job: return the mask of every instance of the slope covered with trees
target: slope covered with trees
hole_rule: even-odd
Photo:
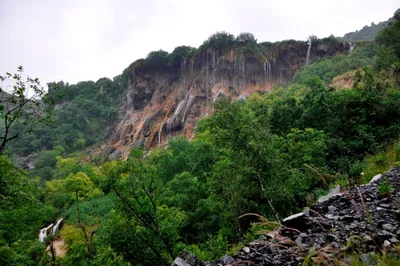
[[[374,40],[377,33],[381,31],[388,26],[390,22],[394,22],[395,20],[393,16],[392,18],[390,18],[386,21],[380,22],[376,25],[373,21],[370,26],[366,25],[360,30],[358,30],[354,32],[350,32],[344,35],[341,39],[344,41],[352,42],[355,41],[370,41]],[[399,8],[395,13],[395,14],[400,12]]]
[[[132,149],[126,160],[117,160],[82,162],[69,153],[80,149],[88,144],[90,138],[101,138],[105,126],[116,112],[115,102],[122,87],[119,79],[82,83],[72,86],[59,83],[60,91],[66,93],[62,104],[71,103],[56,113],[61,129],[31,151],[49,144],[38,156],[35,169],[26,172],[14,167],[5,154],[0,157],[0,265],[168,265],[183,250],[191,251],[203,260],[210,260],[238,250],[246,242],[255,238],[258,231],[273,229],[274,223],[267,226],[252,225],[258,218],[244,214],[256,213],[279,224],[282,218],[312,203],[332,185],[338,183],[344,186],[363,182],[364,158],[384,150],[400,137],[400,107],[398,35],[400,28],[398,16],[396,21],[380,33],[376,43],[359,47],[351,54],[322,60],[304,67],[294,79],[293,83],[264,94],[254,94],[246,100],[230,102],[223,98],[214,104],[214,113],[198,122],[195,139],[190,141],[182,137],[169,140],[168,146],[162,149]],[[349,70],[354,70],[353,89],[333,89],[328,85],[333,77]],[[65,220],[62,230],[47,237],[43,243],[37,242],[38,230],[54,222],[60,216]],[[62,257],[49,256],[45,248],[51,249],[56,240],[63,241],[66,255]],[[25,146],[14,146],[9,149],[10,157]],[[192,49],[183,47],[182,54],[191,53]],[[399,161],[400,152],[397,148],[394,158]],[[159,67],[159,60],[155,60],[152,67]],[[164,56],[160,51],[150,57]],[[46,136],[46,129],[43,125],[41,135]],[[26,136],[22,140],[27,146],[29,141]],[[175,59],[162,64],[177,63]]]

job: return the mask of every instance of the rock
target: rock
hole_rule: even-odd
[[[192,254],[188,252],[184,251],[181,252],[181,253],[174,261],[171,265],[172,266],[198,266],[200,265],[196,257]]]
[[[329,195],[324,196],[320,196],[322,197],[318,198],[318,203],[322,203],[326,201],[335,196],[339,196],[341,195],[340,190],[341,192],[341,187],[342,186],[338,185],[337,186],[330,190],[328,194]]]
[[[364,241],[368,243],[369,242],[373,242],[373,239],[368,235],[366,235],[363,237]]]
[[[362,263],[364,263],[366,265],[371,265],[372,260],[370,255],[368,254],[361,254],[359,257]]]
[[[235,261],[234,260],[232,257],[231,257],[227,255],[225,255],[222,259],[221,257],[221,261],[225,264],[229,264]]]
[[[252,242],[233,257],[225,256],[216,262],[208,263],[200,263],[195,266],[262,265],[301,265],[313,246],[317,253],[327,247],[332,248],[332,252],[336,253],[340,256],[347,251],[355,251],[359,254],[359,258],[364,264],[369,265],[373,264],[371,252],[380,253],[384,247],[389,253],[391,248],[400,242],[397,237],[400,233],[398,226],[400,215],[399,209],[395,202],[400,202],[400,168],[393,170],[391,175],[384,175],[391,184],[394,191],[391,198],[380,198],[375,184],[350,189],[340,197],[333,197],[326,201],[310,207],[308,215],[303,212],[285,218],[280,228],[270,233],[271,237],[265,237]],[[191,266],[193,265],[181,255],[177,261],[178,266]],[[366,198],[370,199],[366,204],[369,211],[365,214],[360,197],[360,192]],[[328,259],[327,265],[335,265],[335,262]]]
[[[187,263],[182,259],[178,257],[178,259],[177,257],[171,265],[172,266],[191,266],[191,265]]]
[[[379,232],[378,231],[378,236],[383,239],[387,239],[385,240],[390,239],[393,235],[393,234],[387,231],[383,230]]]
[[[283,223],[298,219],[299,218],[303,217],[305,215],[304,212],[302,212],[300,213],[294,214],[290,216],[285,218],[283,221]]]
[[[329,207],[328,205],[328,210],[329,212],[333,212],[337,210],[337,208],[335,206],[331,205]]]
[[[376,174],[368,184],[371,184],[378,181],[380,178],[381,180],[382,174],[377,174],[377,176]]]
[[[395,227],[391,224],[383,224],[382,227],[383,229],[390,232],[394,232],[395,231]]]

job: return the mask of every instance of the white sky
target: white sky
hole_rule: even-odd
[[[333,1],[321,0],[202,0],[198,1],[184,0],[79,0],[0,0],[0,73],[15,72],[18,65],[23,65],[27,74],[33,77],[38,77],[43,82],[64,80],[73,83],[85,80],[96,80],[102,77],[113,77],[119,74],[132,62],[147,55],[150,51],[162,49],[171,52],[175,46],[186,45],[197,47],[214,32],[224,30],[236,35],[242,32],[252,32],[259,41],[277,41],[287,39],[305,40],[311,33],[322,38],[330,35],[341,36],[348,32],[358,30],[372,22],[386,21],[400,6],[399,0],[337,0]]]

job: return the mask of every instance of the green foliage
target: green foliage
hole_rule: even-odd
[[[161,69],[167,66],[168,60],[168,52],[161,50],[157,50],[159,51],[154,51],[149,53],[146,58],[146,66],[155,69]]]
[[[392,191],[392,186],[391,184],[386,181],[388,180],[383,180],[385,181],[381,181],[378,186],[378,191],[380,195],[380,196],[385,197],[385,196],[389,196]]]
[[[393,68],[398,83],[399,82],[400,72],[400,40],[399,42],[400,36],[400,13],[398,12],[395,16],[392,22],[390,22],[387,28],[378,33],[375,39],[380,46],[379,47],[377,63],[378,67],[385,69],[389,68]]]
[[[364,168],[363,169],[364,174],[363,179],[364,183],[369,182],[374,176],[378,174],[382,174],[388,171],[394,167],[396,163],[400,161],[400,144],[399,140],[397,140],[389,145],[382,151],[378,153],[367,156],[365,158],[363,161]]]
[[[188,46],[177,46],[173,51],[173,52],[168,55],[168,65],[176,67],[181,67],[181,64],[184,59],[191,56],[196,50],[195,48]]]
[[[36,232],[46,223],[52,220],[54,215],[53,208],[46,206],[37,199],[37,191],[32,183],[26,178],[26,173],[14,167],[5,155],[0,156],[0,247],[0,263],[3,265],[36,265],[42,260],[44,252],[44,246],[31,240],[37,237]]]
[[[16,74],[7,73],[3,76],[0,76],[0,81],[7,86],[13,87],[11,89],[4,87],[0,87],[0,154],[1,156],[6,148],[6,146],[9,142],[16,139],[24,131],[31,132],[36,125],[42,123],[44,124],[52,122],[51,109],[45,107],[46,104],[52,104],[54,101],[41,85],[38,79],[33,79],[29,77],[23,78],[23,69],[20,65]]]
[[[258,217],[245,213],[257,213],[269,220],[277,220],[301,209],[329,187],[331,181],[347,185],[361,181],[363,170],[367,176],[377,169],[382,169],[400,158],[400,149],[394,141],[400,138],[400,91],[374,68],[357,69],[372,62],[377,47],[371,45],[361,45],[352,54],[319,61],[304,68],[296,78],[299,83],[275,89],[264,95],[254,94],[245,101],[230,102],[223,100],[215,102],[213,114],[199,121],[196,130],[196,139],[189,141],[182,137],[169,139],[167,148],[153,150],[145,156],[145,150],[132,150],[126,161],[109,161],[97,166],[67,156],[84,157],[84,152],[76,152],[101,139],[100,129],[112,121],[112,117],[116,112],[116,98],[129,81],[131,67],[112,80],[103,77],[96,82],[83,82],[73,85],[62,83],[55,84],[68,100],[58,103],[56,114],[59,121],[59,127],[39,126],[37,135],[24,135],[22,142],[9,147],[11,152],[20,149],[22,154],[38,151],[35,168],[27,179],[26,173],[14,167],[5,156],[0,157],[0,244],[0,263],[28,265],[49,264],[49,257],[44,253],[45,245],[36,241],[38,229],[54,221],[55,213],[64,218],[65,225],[60,234],[66,245],[67,257],[55,261],[61,265],[170,265],[172,261],[183,249],[195,253],[200,259],[212,260],[235,251],[256,236],[260,230],[271,230],[274,226],[257,223]],[[251,34],[241,34],[236,38],[224,32],[212,35],[196,53],[194,49],[186,46],[177,47],[171,54],[161,51],[152,52],[147,59],[133,64],[139,66],[178,68],[185,57],[196,56],[210,48],[219,53],[235,49],[265,58],[267,51],[276,49],[276,44],[268,43],[258,44]],[[354,88],[337,90],[327,87],[333,77],[351,69],[354,76]],[[311,250],[306,260],[310,261],[318,255],[316,250]],[[385,193],[391,189],[389,184],[381,184],[379,189]],[[320,42],[338,43],[337,39],[331,36]],[[279,45],[299,45],[297,41],[289,40]],[[39,186],[34,187],[33,179]]]
[[[240,44],[244,44],[245,45],[249,43],[254,44],[258,43],[257,42],[257,41],[252,33],[244,32],[245,33],[241,33],[236,37],[235,41]]]
[[[222,51],[224,51],[232,47],[234,43],[235,39],[234,35],[228,33],[224,31],[220,31],[222,32],[217,32],[213,34],[205,41],[203,43],[199,48],[199,50],[206,50],[209,48],[213,48]]]
[[[346,72],[370,65],[372,62],[373,55],[376,54],[376,44],[372,43],[368,43],[356,48],[350,55],[338,55],[314,61],[311,65],[304,66],[298,71],[297,71],[293,78],[293,83],[304,83],[310,78],[314,77],[318,77],[322,80],[327,84],[331,83],[333,78],[337,76]]]

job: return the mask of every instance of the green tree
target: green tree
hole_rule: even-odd
[[[44,88],[40,86],[40,82],[37,78],[33,79],[29,77],[23,78],[22,74],[24,69],[20,66],[17,74],[6,73],[5,75],[0,76],[0,80],[6,87],[0,87],[0,156],[4,151],[7,144],[19,136],[20,132],[13,131],[14,125],[21,121],[27,131],[32,131],[33,127],[38,123],[46,123],[51,121],[51,113],[49,109],[45,109],[40,105],[45,104],[52,103],[53,101],[46,92]]]

